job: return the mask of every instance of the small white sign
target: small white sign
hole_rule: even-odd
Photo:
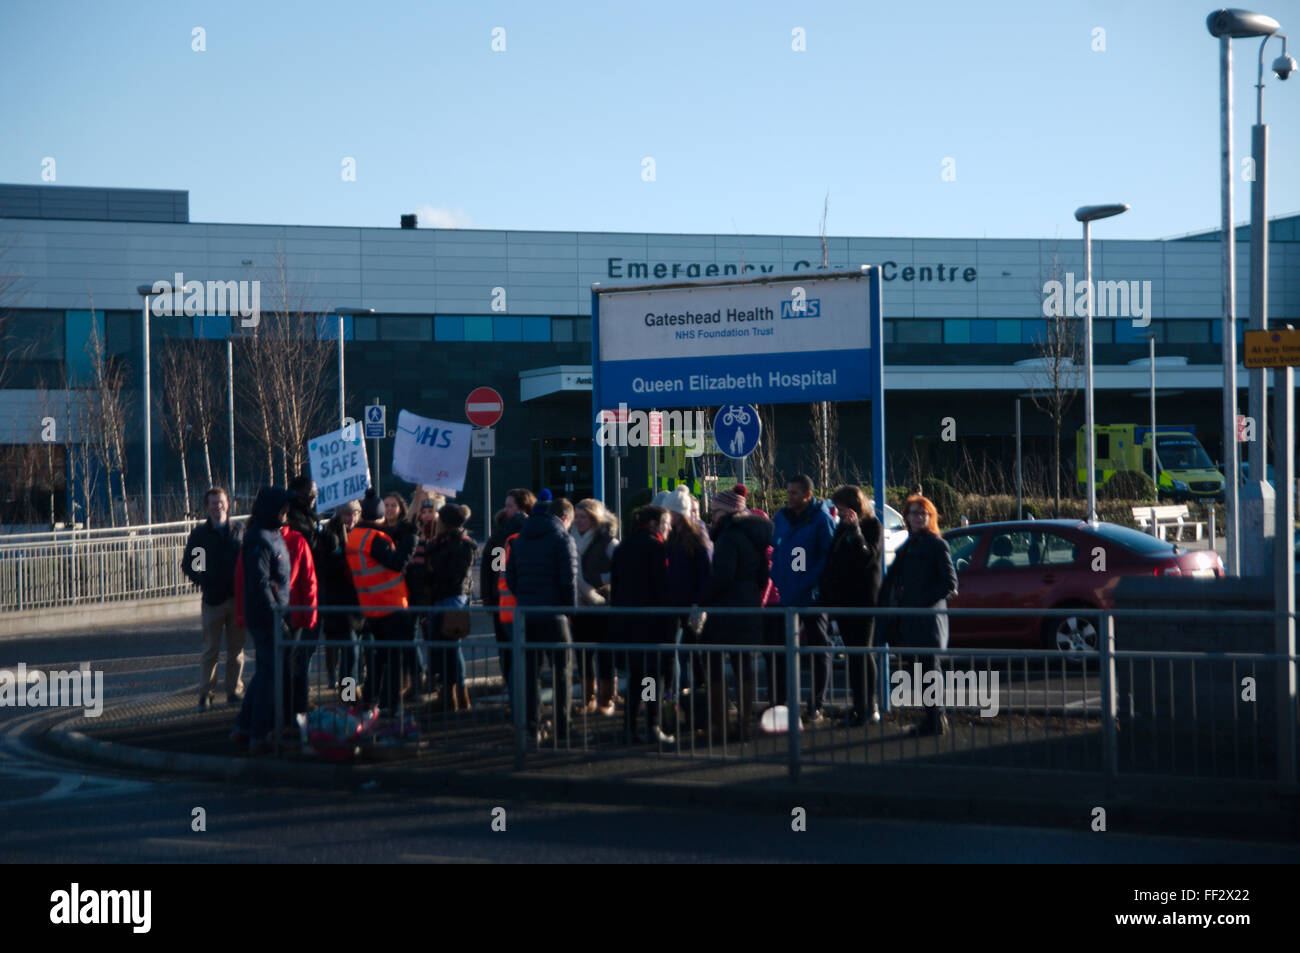
[[[495,456],[495,430],[491,428],[480,428],[474,430],[472,435],[471,456],[477,458],[482,457],[487,458]]]

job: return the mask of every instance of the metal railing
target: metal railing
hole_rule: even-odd
[[[185,544],[194,521],[150,526],[0,537],[0,611],[19,611],[101,603],[120,603],[138,599],[182,595],[197,592],[180,568]]]
[[[736,615],[780,620],[764,631],[766,643],[730,644],[686,642],[674,623],[675,642],[618,643],[620,615],[683,617],[682,608],[516,607],[504,641],[479,635],[451,644],[416,628],[434,607],[408,609],[410,638],[310,644],[274,639],[274,684],[283,686],[290,667],[299,666],[310,708],[383,700],[385,708],[356,748],[455,760],[468,752],[510,754],[520,766],[530,754],[645,755],[784,763],[793,778],[806,766],[882,769],[903,765],[999,771],[1079,772],[1104,778],[1108,786],[1125,777],[1260,782],[1294,789],[1296,750],[1295,654],[1115,650],[1116,631],[1157,618],[1204,618],[1189,610],[1089,610],[1097,624],[1099,651],[1074,657],[1055,650],[799,644],[799,609],[709,609],[710,615]],[[560,615],[607,619],[609,641],[540,640],[527,621]],[[616,718],[588,709],[590,678],[612,667],[627,678]],[[947,616],[986,618],[1079,616],[1080,610],[950,610]],[[865,705],[861,720],[849,719],[855,668],[863,671],[859,689],[872,684],[871,661],[880,720]],[[889,617],[935,616],[929,609],[836,609],[833,617],[875,617],[882,632]],[[352,653],[351,697],[341,692],[342,666],[331,672],[319,648],[333,646]],[[1281,614],[1267,611],[1216,612],[1215,620],[1254,623],[1270,632]],[[465,653],[465,693],[452,689],[455,652]],[[441,685],[423,685],[427,663],[441,654]],[[275,725],[282,724],[291,700],[276,691]],[[941,677],[942,716],[924,683]],[[825,702],[813,705],[814,677],[825,678]],[[469,607],[475,617],[493,616],[498,607]],[[357,609],[321,607],[321,614]]]

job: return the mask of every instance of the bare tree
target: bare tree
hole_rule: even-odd
[[[176,453],[180,464],[183,495],[183,511],[186,516],[190,513],[190,494],[187,456],[194,437],[194,428],[191,420],[196,399],[194,390],[203,371],[195,367],[191,359],[195,351],[193,339],[177,339],[165,336],[154,352],[158,365],[160,382],[154,396],[159,423],[168,447]]]
[[[813,433],[814,457],[817,485],[820,492],[826,492],[839,478],[839,469],[836,458],[838,454],[838,413],[835,403],[823,401],[811,405],[811,413],[810,426]]]
[[[827,400],[812,405],[812,426],[816,456],[817,484],[822,493],[830,491],[832,481],[838,477],[838,468],[836,461],[838,450],[838,410]],[[820,223],[819,234],[822,257],[821,268],[828,268],[827,222],[829,211],[829,189],[824,198],[823,215]]]
[[[240,382],[241,403],[251,410],[243,416],[243,424],[265,456],[268,479],[275,480],[277,452],[280,463],[279,479],[284,483],[305,467],[307,440],[324,428],[331,399],[326,386],[338,344],[318,334],[316,310],[311,307],[306,289],[290,279],[286,258],[282,250],[277,255],[270,281],[271,309],[263,311],[256,326],[243,339]]]
[[[102,467],[109,484],[109,509],[110,525],[117,525],[112,498],[112,477],[116,472],[124,525],[130,525],[130,510],[126,487],[126,455],[127,403],[126,390],[129,374],[125,361],[106,353],[105,342],[98,329],[98,322],[92,298],[91,305],[90,335],[85,347],[91,366],[94,388],[90,395],[90,412],[86,414],[84,436],[94,449],[97,460]]]
[[[224,360],[214,361],[214,356],[219,349],[214,342],[197,340],[189,342],[193,372],[192,403],[190,410],[195,435],[202,448],[207,487],[214,483],[211,459],[211,446],[221,415],[225,409],[227,396],[220,375],[213,372],[217,363],[224,367]],[[229,492],[235,492],[232,485]]]
[[[747,459],[747,463],[751,468],[758,486],[753,495],[757,508],[770,511],[772,499],[771,490],[775,485],[777,474],[776,468],[777,440],[774,424],[774,411],[770,405],[760,405],[758,409],[761,428],[759,444]]]
[[[1061,484],[1061,441],[1064,417],[1078,394],[1082,372],[1077,362],[1081,356],[1077,318],[1065,316],[1065,309],[1060,307],[1045,317],[1044,331],[1035,337],[1033,344],[1037,360],[1026,375],[1032,403],[1051,419],[1053,431],[1053,474],[1054,516],[1060,516]],[[1058,252],[1053,248],[1051,267],[1044,281],[1061,281],[1064,276]]]

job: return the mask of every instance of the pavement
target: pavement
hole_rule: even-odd
[[[1095,762],[1098,738],[1087,720],[1033,733],[990,728],[974,716],[954,715],[954,731],[940,739],[903,738],[898,713],[870,729],[805,732],[806,764],[791,778],[786,759],[788,736],[760,736],[757,743],[717,745],[685,730],[671,749],[620,744],[616,719],[574,719],[577,751],[531,745],[525,757],[517,759],[503,705],[493,703],[494,683],[480,680],[476,708],[462,715],[421,710],[422,742],[375,749],[371,759],[342,764],[324,762],[290,743],[278,756],[252,757],[237,754],[228,740],[236,709],[220,703],[203,714],[195,710],[192,690],[112,702],[97,719],[57,712],[41,725],[42,741],[65,756],[130,772],[254,785],[450,797],[510,796],[534,801],[646,807],[697,806],[716,811],[801,807],[827,817],[970,822],[1087,830],[1103,807],[1108,830],[1273,842],[1300,841],[1300,812],[1295,795],[1278,794],[1269,782],[1121,776],[1109,789],[1099,772],[1070,769]]]

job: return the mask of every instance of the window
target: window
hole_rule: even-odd
[[[1105,460],[1110,460],[1111,456],[1110,447],[1110,435],[1105,433],[1097,433],[1095,440],[1095,456],[1098,461]]]
[[[1115,339],[1114,343],[1121,344],[1135,343],[1147,346],[1146,334],[1155,334],[1157,343],[1164,342],[1164,330],[1168,323],[1164,321],[1153,321],[1146,327],[1135,326],[1132,319],[1118,319],[1112,323],[1114,330]]]
[[[373,341],[378,339],[378,318],[356,316],[352,319],[354,339],[360,341]]]
[[[415,316],[381,316],[379,320],[379,339],[387,341],[427,341],[432,339],[431,318]]]
[[[434,320],[435,339],[439,341],[465,341],[464,324],[464,318],[455,316],[436,316]]]
[[[1132,552],[1144,554],[1173,554],[1174,545],[1130,528],[1102,522],[1091,529],[1105,541],[1115,543]]]
[[[576,322],[572,319],[564,318],[555,318],[550,321],[551,327],[551,339],[555,342],[572,342],[574,338],[574,326]]]
[[[949,319],[944,321],[944,343],[959,344],[971,343],[971,322],[966,319]]]
[[[968,568],[973,558],[980,534],[973,532],[956,534],[944,537],[949,546],[953,565],[959,573]]]
[[[536,342],[551,342],[551,319],[544,317],[522,317],[521,321],[522,325],[522,340]],[[588,328],[587,340],[590,340],[590,319],[578,319],[577,323],[586,324]]]
[[[996,344],[1016,344],[1021,343],[1020,320],[1000,319],[995,322],[996,326]]]
[[[1072,541],[1056,533],[1040,531],[1036,531],[1035,535],[1041,538],[1041,564],[1045,566],[1049,565],[1060,566],[1073,566],[1077,560],[1078,548]]]
[[[464,341],[488,342],[492,341],[492,316],[468,316],[464,319]]]
[[[1021,343],[1030,344],[1040,344],[1048,341],[1049,330],[1046,321],[1041,319],[1021,320]]]
[[[1109,344],[1114,343],[1114,321],[1098,319],[1093,322],[1094,345],[1099,344]],[[1082,326],[1078,326],[1077,337],[1080,348],[1082,348],[1084,333]]]
[[[942,343],[943,322],[934,320],[911,320],[897,323],[895,329],[896,344],[913,344]]]
[[[1178,320],[1167,322],[1166,327],[1166,341],[1171,344],[1176,343],[1204,344],[1210,342],[1211,336],[1209,322],[1197,320],[1191,321]]]
[[[522,319],[518,317],[504,316],[494,316],[492,320],[493,328],[493,340],[502,342],[522,341]]]
[[[1042,534],[1024,530],[998,532],[991,539],[987,566],[989,570],[1003,569],[1026,568],[1038,565],[1041,559],[1041,544],[1034,546],[1034,538]]]
[[[996,343],[996,321],[989,319],[976,319],[971,321],[970,338],[970,343],[989,344]]]

